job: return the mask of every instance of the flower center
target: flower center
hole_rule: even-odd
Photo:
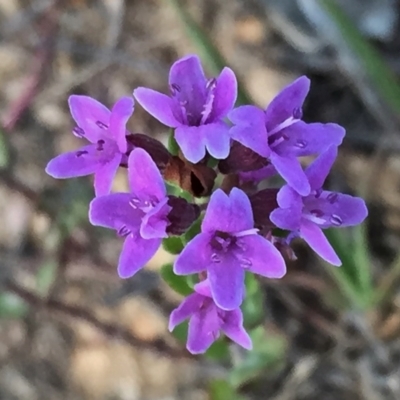
[[[247,247],[241,238],[250,235],[257,234],[258,229],[251,229],[243,231],[234,234],[230,234],[225,232],[217,231],[211,241],[211,245],[213,252],[211,255],[211,261],[216,264],[221,263],[223,258],[228,255],[229,255],[238,261],[242,268],[247,269],[251,267],[252,263],[250,259],[246,257]]]
[[[199,126],[207,123],[212,112],[215,95],[215,89],[217,85],[217,79],[213,78],[208,80],[205,87],[205,91],[202,93],[195,93],[195,88],[191,89],[194,93],[188,98],[187,94],[182,92],[182,88],[178,84],[174,83],[170,85],[170,93],[175,103],[175,107],[173,111],[175,116],[181,123],[190,126]]]
[[[281,131],[285,129],[301,120],[302,116],[302,110],[299,108],[295,108],[292,113],[292,115],[281,123],[274,127],[268,134],[268,144],[272,147],[276,146],[286,140],[290,138]],[[307,142],[303,140],[298,140],[295,144],[295,146],[301,149],[307,147]]]

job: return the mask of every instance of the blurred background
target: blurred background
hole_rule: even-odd
[[[63,0],[0,0],[0,400],[174,400],[270,399],[275,400],[399,400],[400,394],[400,53],[399,0]],[[112,232],[90,226],[87,219],[88,204],[94,194],[89,177],[57,182],[43,172],[49,159],[62,152],[78,148],[81,142],[70,133],[74,125],[66,104],[69,94],[89,94],[110,107],[119,96],[130,95],[137,85],[166,91],[169,66],[178,58],[189,53],[199,53],[210,76],[217,74],[225,64],[233,68],[242,81],[238,104],[252,102],[265,107],[283,86],[304,73],[312,79],[312,87],[303,112],[305,121],[337,122],[345,127],[348,132],[328,184],[330,188],[366,198],[371,213],[364,227],[327,233],[344,263],[340,270],[325,264],[300,243],[295,244],[298,260],[290,264],[288,274],[281,280],[248,281],[244,312],[254,343],[254,352],[248,353],[221,339],[206,356],[191,357],[180,340],[167,333],[167,315],[182,299],[160,278],[159,267],[173,258],[161,250],[143,272],[125,282],[117,278],[116,268],[121,242]],[[138,106],[128,129],[165,139],[166,130]],[[126,191],[125,170],[115,181],[114,190]]]

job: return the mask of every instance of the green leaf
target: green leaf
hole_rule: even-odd
[[[171,254],[175,255],[180,254],[184,247],[184,245],[180,236],[173,236],[163,239],[162,244],[164,249]]]
[[[236,390],[232,387],[228,381],[221,379],[212,380],[209,387],[209,396],[210,400],[241,400],[244,398],[237,394]]]
[[[43,264],[39,269],[36,275],[36,284],[38,292],[43,295],[47,294],[56,277],[57,270],[58,266],[57,261],[52,260]]]
[[[249,332],[253,342],[253,350],[247,353],[247,357],[243,360],[232,369],[229,375],[229,381],[234,388],[238,388],[243,385],[265,374],[266,370],[279,368],[286,352],[287,343],[282,336],[274,335],[265,331],[264,327],[260,326]]]
[[[348,301],[348,307],[362,309],[367,309],[372,305],[374,292],[372,278],[372,266],[370,262],[370,257],[367,245],[366,231],[364,224],[351,229],[338,231],[334,229],[325,230],[326,235],[342,262],[342,266],[339,268],[328,266],[327,271],[335,280],[340,290],[340,295],[344,294]]]
[[[263,321],[265,312],[264,311],[264,295],[257,279],[254,275],[250,273],[246,273],[245,280],[246,292],[246,296],[244,300],[241,308],[243,313],[244,319],[244,323],[246,327],[253,327],[259,324]]]
[[[6,168],[9,164],[10,157],[9,154],[9,146],[6,138],[4,133],[1,129],[0,132],[0,168],[2,169]]]
[[[175,275],[173,271],[173,267],[172,263],[166,263],[161,268],[161,275],[165,282],[175,291],[183,296],[187,296],[193,292],[187,283],[185,277],[181,276]]]
[[[202,217],[200,216],[191,226],[187,231],[182,237],[182,238],[184,245],[185,245],[193,239],[196,235],[200,233],[201,229]]]
[[[17,319],[21,318],[25,316],[28,310],[28,306],[21,298],[16,295],[12,293],[6,292],[2,292],[0,295],[0,318],[7,319]]]
[[[171,129],[168,138],[168,142],[167,147],[169,151],[173,156],[177,156],[179,154],[179,150],[180,150],[179,146],[175,139],[174,134],[174,129]]]
[[[218,340],[213,343],[207,351],[206,350],[205,357],[206,357],[212,360],[221,361],[228,360],[229,358],[229,343],[227,339],[224,338],[226,337],[221,336]]]

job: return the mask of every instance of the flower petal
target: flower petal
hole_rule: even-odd
[[[249,235],[243,237],[238,240],[244,249],[242,254],[240,256],[244,258],[248,264],[248,270],[256,274],[269,278],[282,278],[286,273],[286,267],[285,262],[281,254],[271,242],[259,235]]]
[[[104,136],[105,132],[104,128],[103,128],[96,123],[99,122],[108,126],[111,113],[109,109],[96,100],[88,96],[80,95],[71,95],[68,100],[71,114],[77,124],[84,132],[84,137],[88,140],[93,143],[100,139]]]
[[[117,154],[112,160],[104,164],[98,168],[95,174],[94,184],[96,196],[100,196],[104,195],[109,194],[112,186],[113,180],[118,169],[122,158],[122,154]]]
[[[194,116],[199,116],[203,110],[203,107],[206,102],[206,83],[207,81],[203,71],[199,57],[195,55],[189,55],[175,62],[170,69],[169,82],[170,87],[176,88],[174,96],[178,103],[185,104],[185,108],[188,113]]]
[[[161,239],[144,239],[137,233],[128,236],[125,240],[122,251],[120,255],[118,267],[118,273],[121,278],[128,278],[132,276],[142,268],[143,268],[148,261],[152,258],[161,245]]]
[[[88,145],[75,151],[62,154],[50,160],[46,167],[46,173],[55,178],[61,179],[66,178],[79,177],[89,175],[95,172],[100,168],[104,161],[100,158],[95,145]]]
[[[207,269],[211,262],[212,249],[210,243],[212,235],[205,233],[200,233],[191,240],[185,247],[181,253],[177,258],[174,265],[174,273],[178,275],[187,275],[202,272]]]
[[[293,116],[294,111],[302,108],[305,99],[309,91],[310,85],[310,81],[306,76],[302,76],[284,88],[270,103],[266,110],[266,122],[267,130],[270,131],[285,120]]]
[[[148,88],[140,87],[135,89],[133,93],[134,96],[141,106],[150,114],[155,118],[165,125],[171,127],[176,127],[180,125],[180,124],[173,114],[174,103],[173,99],[166,95]]]
[[[331,264],[337,266],[341,266],[341,261],[320,228],[315,224],[309,221],[303,220],[301,225],[300,232],[301,236],[318,255],[325,260]]]
[[[206,297],[207,297],[211,298],[212,296],[210,287],[208,279],[206,279],[194,285],[194,290],[198,293]]]
[[[214,121],[225,117],[229,111],[233,108],[237,97],[237,80],[235,75],[233,71],[229,68],[225,67],[220,74],[216,79],[216,86],[214,92],[213,108],[209,118],[210,121]]]
[[[205,144],[206,140],[204,134],[204,132],[201,128],[204,126],[180,126],[175,131],[175,138],[185,158],[189,161],[193,163],[198,163],[202,159],[203,159],[206,153],[206,149]]]
[[[279,191],[277,196],[277,200],[278,204],[281,208],[287,208],[291,207],[302,208],[302,197],[294,190],[288,185],[284,185]]]
[[[149,154],[144,150],[140,148],[135,148],[131,153],[128,160],[128,178],[131,191],[142,200],[153,200],[154,198],[161,202],[166,196],[166,188],[160,172]]]
[[[159,238],[164,238],[168,237],[166,230],[169,223],[167,219],[167,214],[171,211],[171,207],[167,204],[169,199],[166,197],[143,217],[142,223],[140,229],[140,233],[142,237],[146,239]]]
[[[278,208],[272,211],[270,215],[270,219],[272,223],[276,225],[277,227],[282,229],[294,231],[299,229],[301,221],[301,211],[297,208],[287,207],[289,208]]]
[[[224,122],[220,121],[221,122],[217,122],[204,125],[198,127],[201,133],[200,134],[204,136],[204,142],[207,149],[210,155],[216,159],[224,159],[228,157],[230,149],[230,141],[229,128]]]
[[[315,159],[305,171],[305,173],[310,183],[311,189],[316,190],[321,188],[333,165],[337,156],[338,151],[336,146],[331,146],[323,153],[319,157]]]
[[[216,307],[212,304],[201,309],[192,316],[189,322],[187,349],[193,354],[200,354],[205,352],[215,340],[219,338],[220,322],[218,316]]]
[[[244,270],[236,259],[232,256],[226,253],[225,256],[220,258],[218,263],[215,262],[209,265],[208,270],[208,277],[214,302],[220,308],[224,310],[232,310],[240,307],[243,300],[244,284]]]
[[[89,208],[89,221],[94,225],[118,230],[125,226],[129,229],[137,231],[139,227],[143,213],[140,210],[132,208],[129,203],[132,196],[128,193],[114,193],[105,196],[97,197],[91,201]]]
[[[265,124],[265,117],[264,112],[257,107],[253,106],[241,106],[231,111],[228,116],[231,121],[234,125],[230,130],[230,137],[264,157],[268,157],[270,154],[270,149],[268,143],[268,136]]]
[[[305,209],[312,213],[312,210],[319,210],[324,217],[318,225],[322,228],[335,227],[344,227],[357,225],[364,221],[368,214],[368,211],[365,203],[363,199],[340,193],[327,191],[323,191],[318,197],[310,196],[304,199],[304,205]]]
[[[322,153],[327,150],[330,146],[339,146],[342,142],[345,135],[345,129],[337,124],[329,123],[325,124],[319,123],[314,123],[308,124],[302,121],[300,121],[282,130],[286,138],[286,139],[274,147],[274,151],[283,156],[292,157],[299,157]]]
[[[123,97],[116,102],[111,111],[110,121],[109,125],[109,129],[112,136],[117,143],[120,153],[126,153],[127,149],[126,132],[126,125],[129,119],[132,115],[134,110],[134,102],[133,98],[129,97]]]
[[[197,293],[193,293],[185,298],[179,306],[174,310],[172,312],[170,316],[168,328],[171,333],[174,328],[192,315],[199,310],[204,300],[203,296]]]
[[[244,348],[248,350],[252,350],[252,341],[250,337],[246,331],[243,326],[243,317],[242,313],[240,309],[225,312],[224,322],[221,327],[221,329],[225,334],[229,338]]]
[[[254,223],[253,214],[250,201],[246,194],[241,189],[233,188],[229,196],[224,193],[221,189],[217,189],[211,196],[202,225],[202,232],[212,232],[219,231],[231,233],[235,233],[254,228]]]
[[[299,161],[295,158],[286,157],[282,157],[276,153],[272,152],[270,158],[272,163],[278,172],[287,183],[289,185],[301,195],[306,197],[310,192],[310,186],[306,176],[300,165]]]

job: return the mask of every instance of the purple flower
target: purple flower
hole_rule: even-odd
[[[118,235],[126,237],[119,260],[118,271],[120,277],[127,278],[133,275],[146,264],[155,253],[161,244],[163,238],[167,237],[168,217],[171,208],[168,204],[165,185],[158,169],[148,153],[142,149],[136,148],[131,153],[128,160],[128,176],[131,193],[114,193],[96,198],[90,203],[89,218],[91,223],[116,230]]]
[[[195,292],[187,297],[171,314],[169,324],[169,330],[172,331],[178,325],[190,317],[188,334],[187,349],[193,354],[204,353],[219,336],[221,331],[228,337],[246,349],[252,350],[252,343],[251,339],[243,327],[243,316],[240,307],[229,311],[218,308],[212,299],[209,284],[206,280],[194,286]]]
[[[60,155],[49,161],[45,171],[54,178],[67,178],[85,176],[95,174],[94,188],[97,196],[109,194],[114,176],[121,162],[125,162],[127,149],[126,132],[126,124],[133,112],[134,102],[132,98],[124,97],[117,101],[111,111],[90,96],[72,95],[69,99],[69,105],[72,116],[77,124],[73,131],[76,136],[85,138],[92,143],[77,150]]]
[[[310,191],[310,186],[298,160],[297,157],[310,155],[324,152],[331,145],[340,146],[346,131],[337,124],[329,124],[314,123],[308,124],[301,120],[302,116],[302,106],[310,87],[310,80],[304,76],[299,78],[280,92],[272,101],[265,111],[253,106],[242,106],[231,111],[228,116],[234,125],[230,131],[231,137],[264,157],[268,158],[278,172],[292,188],[302,195],[308,195]]]
[[[219,189],[212,194],[201,228],[201,233],[189,242],[177,259],[174,266],[174,272],[179,275],[193,274],[207,271],[213,299],[218,307],[225,310],[233,310],[239,307],[243,298],[244,276],[246,270],[271,278],[281,278],[286,272],[284,260],[278,251],[268,240],[257,234],[258,229],[254,229],[253,215],[249,199],[244,192],[234,187],[229,196]]]
[[[229,127],[223,120],[235,104],[237,93],[237,82],[234,72],[228,68],[224,68],[218,77],[207,80],[204,74],[199,58],[195,56],[188,56],[179,60],[172,65],[169,75],[170,96],[155,91],[147,88],[139,87],[134,92],[134,96],[147,112],[164,124],[175,129],[175,138],[187,160],[193,163],[199,162],[206,155],[206,149],[215,159],[223,159],[228,156],[230,143]]]
[[[340,266],[341,262],[339,258],[323,233],[321,229],[333,227],[340,227],[353,226],[361,223],[366,217],[368,213],[364,200],[348,195],[323,190],[322,186],[337,155],[337,148],[333,146],[315,160],[305,171],[312,192],[306,196],[301,196],[288,185],[282,187],[278,193],[277,200],[279,207],[271,213],[270,220],[280,228],[289,230],[299,235],[309,244],[311,248],[325,260],[333,265]]]

